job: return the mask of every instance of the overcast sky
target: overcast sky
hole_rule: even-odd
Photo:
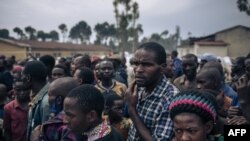
[[[237,9],[236,0],[137,0],[139,4],[140,18],[138,22],[142,24],[144,32],[143,36],[149,36],[153,33],[160,33],[165,30],[169,30],[170,33],[174,33],[176,25],[180,26],[182,38],[186,38],[188,32],[192,32],[192,36],[203,36],[237,25],[242,25],[250,27],[250,16],[248,16]],[[5,28],[11,31],[11,36],[16,36],[12,31],[14,27],[19,27],[23,29],[27,26],[32,26],[37,30],[41,30],[48,32],[55,29],[59,32],[58,27],[61,23],[65,23],[69,29],[78,22],[82,20],[86,21],[92,28],[98,23],[106,22],[115,23],[112,0],[0,0],[0,29]]]

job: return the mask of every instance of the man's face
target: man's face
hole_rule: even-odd
[[[99,67],[101,80],[104,80],[102,79],[107,80],[112,79],[114,75],[114,69],[113,65],[111,61],[102,61],[101,63],[100,61],[100,65]]]
[[[82,133],[87,131],[90,127],[90,119],[88,113],[87,114],[83,113],[77,104],[77,100],[76,98],[72,98],[66,97],[64,101],[64,110],[65,114],[64,121],[71,130],[75,133],[82,134]]]
[[[163,67],[161,67],[161,65],[157,63],[155,53],[147,51],[143,49],[140,49],[135,52],[135,55],[132,63],[134,71],[136,84],[140,87],[146,87],[151,86],[156,84],[160,78],[162,73],[163,73]]]
[[[52,80],[54,80],[65,76],[65,72],[64,71],[62,68],[54,68],[52,71]]]
[[[122,120],[123,116],[124,101],[122,99],[120,100],[114,100],[113,105],[110,109],[109,115],[113,117],[112,118],[116,119],[117,120]]]
[[[231,67],[232,73],[238,73],[236,72],[241,71],[241,69],[243,69],[239,62],[239,59],[236,59],[232,61],[232,66]]]
[[[15,82],[14,83],[14,91],[16,96],[18,100],[22,102],[26,102],[30,100],[30,95],[29,97],[30,91],[30,89],[25,86],[23,82],[19,81]]]
[[[197,88],[200,89],[210,89],[215,90],[216,88],[214,84],[216,83],[212,80],[212,78],[207,77],[207,76],[205,72],[201,72],[197,74],[196,80]]]
[[[194,78],[196,75],[196,71],[198,66],[197,61],[196,63],[193,57],[187,58],[184,57],[182,60],[182,65],[184,73],[188,78]]]
[[[171,57],[168,57],[166,60],[166,68],[164,69],[165,73],[164,71],[165,75],[169,78],[172,78],[174,75],[175,70],[173,60]]]
[[[75,72],[78,68],[79,68],[83,66],[80,62],[81,56],[80,56],[76,58],[72,61],[71,66],[71,72],[73,76]]]

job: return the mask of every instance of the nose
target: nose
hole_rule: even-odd
[[[138,65],[134,67],[134,72],[142,72],[144,68],[143,67],[141,64]]]
[[[63,123],[65,124],[69,124],[69,120],[67,116],[65,115],[63,119]]]
[[[190,137],[189,137],[188,133],[184,132],[183,133],[181,136],[181,141],[190,141]]]
[[[197,89],[201,89],[201,84],[198,84],[196,85]]]

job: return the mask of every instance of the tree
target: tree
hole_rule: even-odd
[[[29,40],[36,40],[36,35],[35,37],[36,29],[32,28],[34,27],[28,26],[26,27],[25,28],[25,32],[29,34]]]
[[[238,8],[240,11],[240,12],[244,12],[248,15],[250,15],[250,5],[248,1],[249,0],[237,0],[237,4]]]
[[[9,33],[8,29],[0,29],[0,38],[4,38],[8,39],[9,37]]]
[[[26,39],[26,36],[21,28],[17,27],[16,26],[13,30],[13,32],[18,33],[16,34],[20,37],[18,38],[22,40]]]
[[[68,30],[66,25],[64,24],[60,24],[58,27],[62,34],[63,40],[63,42],[65,42],[66,36]]]
[[[103,44],[107,45],[108,40],[112,40],[110,39],[113,38],[115,36],[116,32],[116,30],[114,24],[110,24],[107,22],[102,23],[100,24],[99,22],[96,26],[95,24],[94,30],[96,33],[96,39],[95,43],[97,44],[100,43],[98,44]]]
[[[47,40],[45,39],[48,38],[48,34],[46,34],[43,30],[42,32],[41,30],[37,32],[37,38],[42,40],[43,41]]]
[[[57,31],[53,30],[49,33],[51,39],[53,40],[51,41],[58,41],[59,39],[59,35]]]
[[[76,25],[71,28],[69,37],[74,40],[78,41],[78,39],[82,42],[80,43],[87,44],[85,43],[89,42],[90,36],[92,34],[91,27],[84,21],[80,21],[80,22],[76,24]]]
[[[136,32],[135,28],[137,27],[136,22],[138,20],[139,16],[139,7],[137,2],[133,2],[133,0],[114,0],[113,3],[115,16],[116,22],[117,31],[117,35],[120,49],[123,53],[127,47],[129,47],[128,43],[129,37],[130,36],[132,36],[134,44],[136,42],[137,38],[136,39],[136,34],[138,35]]]

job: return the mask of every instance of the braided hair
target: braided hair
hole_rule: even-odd
[[[169,108],[170,112],[170,116],[172,120],[173,120],[176,115],[186,112],[189,113],[193,113],[199,116],[202,120],[205,123],[209,121],[214,121],[212,122],[216,123],[217,117],[217,104],[214,95],[212,95],[211,91],[203,90],[186,90],[188,91],[183,91],[174,97],[170,104]]]

